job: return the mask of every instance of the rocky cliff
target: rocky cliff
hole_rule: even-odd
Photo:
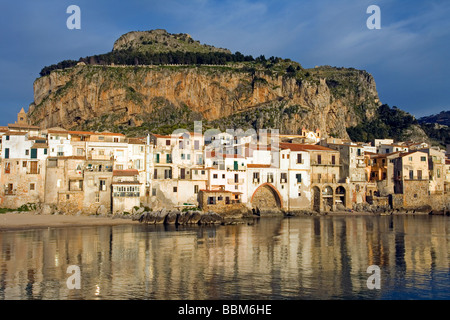
[[[34,84],[34,101],[29,108],[28,115],[31,122],[44,128],[59,126],[68,129],[116,130],[133,135],[151,131],[165,131],[180,127],[190,128],[194,120],[203,120],[206,126],[224,128],[277,128],[282,133],[298,133],[304,127],[310,130],[320,129],[324,134],[339,137],[348,137],[346,129],[375,117],[380,104],[373,77],[365,71],[343,68],[319,67],[304,70],[298,63],[288,60],[278,60],[271,64],[259,61],[234,63],[223,65],[169,65],[147,66],[87,65],[83,63],[63,70],[54,70],[48,75],[38,78]],[[138,40],[147,44],[151,41],[140,34],[126,34],[116,41],[114,48],[129,47]],[[179,39],[191,43],[190,37],[179,35]]]

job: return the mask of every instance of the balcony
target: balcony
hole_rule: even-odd
[[[337,179],[335,178],[313,178],[311,182],[314,183],[337,183]]]
[[[240,185],[244,184],[244,179],[240,178],[242,179],[227,179],[227,183],[230,185]]]
[[[339,166],[339,164],[331,162],[321,161],[320,163],[316,160],[311,160],[311,165],[314,166]]]

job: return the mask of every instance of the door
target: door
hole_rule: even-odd
[[[31,159],[37,159],[37,149],[33,148],[35,149],[31,149]]]
[[[181,179],[185,179],[185,170],[183,167],[180,171],[180,177]]]

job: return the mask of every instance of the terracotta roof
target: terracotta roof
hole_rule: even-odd
[[[31,148],[41,148],[45,149],[48,148],[48,145],[45,143],[34,143]]]
[[[164,135],[156,134],[152,134],[154,137],[159,138],[164,138],[168,139],[173,138],[169,135]]]
[[[28,134],[28,132],[14,131],[7,131],[3,134],[6,135],[23,135],[23,136]]]
[[[299,144],[292,143],[281,143],[279,144],[281,149],[289,149],[292,151],[337,151],[320,145]]]
[[[84,156],[62,156],[58,157],[53,157],[48,159],[68,160],[70,159],[77,160],[86,160],[86,157]]]
[[[18,128],[35,129],[40,129],[40,127],[38,126],[26,125],[12,124],[8,124],[8,127],[13,128]]]
[[[128,138],[128,143],[131,144],[145,144],[146,142],[145,138]]]
[[[112,185],[138,185],[143,184],[137,181],[130,181],[114,182],[113,180]]]
[[[102,132],[98,132],[80,131],[68,131],[68,133],[76,135],[98,135],[103,136],[101,135],[118,136],[125,136],[124,134],[120,133]]]
[[[412,151],[410,152],[401,152],[399,155],[399,157],[404,157],[414,153],[417,153],[418,152],[426,154],[425,152],[419,151]]]
[[[31,140],[43,140],[47,141],[47,138],[45,137],[31,136],[30,138],[30,136],[26,139]]]
[[[113,176],[132,176],[139,175],[139,174],[138,170],[134,169],[129,169],[125,170],[113,170]]]
[[[269,164],[247,164],[247,167],[250,168],[269,168],[272,166]]]

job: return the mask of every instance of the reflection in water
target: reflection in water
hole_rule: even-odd
[[[335,217],[267,218],[255,220],[255,224],[211,227],[174,227],[133,225],[106,227],[63,228],[7,232],[0,233],[0,299],[389,299],[450,299],[450,293],[450,241],[449,218],[444,216],[421,216],[353,217]],[[369,290],[366,285],[369,275],[366,271],[369,265],[378,265],[381,270],[381,290]],[[68,265],[78,265],[81,270],[81,289],[67,289],[66,281],[71,274],[66,273]]]

